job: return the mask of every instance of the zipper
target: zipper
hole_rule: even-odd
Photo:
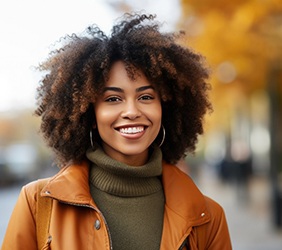
[[[66,204],[75,206],[80,207],[85,207],[90,208],[97,212],[102,218],[106,226],[106,231],[107,229],[110,245],[110,250],[113,250],[111,234],[109,228],[108,224],[104,216],[101,211],[92,206],[84,204],[74,203],[63,201],[58,199],[52,198],[53,199],[57,200],[59,202]]]

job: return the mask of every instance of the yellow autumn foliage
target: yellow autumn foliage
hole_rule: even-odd
[[[202,0],[181,0],[182,14],[178,28],[185,30],[189,38],[189,44],[198,51],[206,56],[207,61],[212,69],[211,83],[213,88],[211,99],[214,104],[215,112],[213,119],[214,124],[209,126],[217,126],[218,122],[224,123],[228,123],[227,117],[237,110],[239,105],[256,91],[267,88],[268,81],[270,72],[274,65],[282,64],[282,0],[270,0],[266,1],[256,0],[235,0],[228,2],[221,0],[208,1]]]

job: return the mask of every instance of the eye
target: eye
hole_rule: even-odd
[[[149,95],[145,94],[147,95],[143,95],[138,98],[140,100],[152,100],[155,98],[153,96]]]
[[[107,98],[104,100],[107,102],[117,102],[121,101],[121,98],[116,96],[112,96]]]

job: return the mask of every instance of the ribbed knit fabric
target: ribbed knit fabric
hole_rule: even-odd
[[[160,148],[155,148],[147,164],[140,166],[130,166],[114,160],[106,155],[101,148],[97,148],[95,151],[89,150],[87,154],[88,159],[93,162],[90,172],[90,188],[92,197],[106,219],[109,229],[114,250],[146,249],[155,250],[159,250],[162,232],[164,206],[164,196],[161,182],[159,178],[162,172],[162,154]]]

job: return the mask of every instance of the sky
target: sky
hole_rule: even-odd
[[[35,92],[41,75],[34,68],[47,57],[53,43],[66,34],[78,33],[83,31],[86,27],[92,24],[96,24],[108,34],[113,24],[117,18],[121,16],[121,13],[113,8],[115,0],[82,0],[78,1],[66,0],[1,0],[0,5],[0,112],[34,107],[35,101]],[[135,0],[124,0],[125,3],[130,3],[133,7],[133,11],[144,11],[147,13],[157,14],[157,19],[165,24],[168,29],[172,29],[180,15],[179,0],[145,0],[141,1]]]

